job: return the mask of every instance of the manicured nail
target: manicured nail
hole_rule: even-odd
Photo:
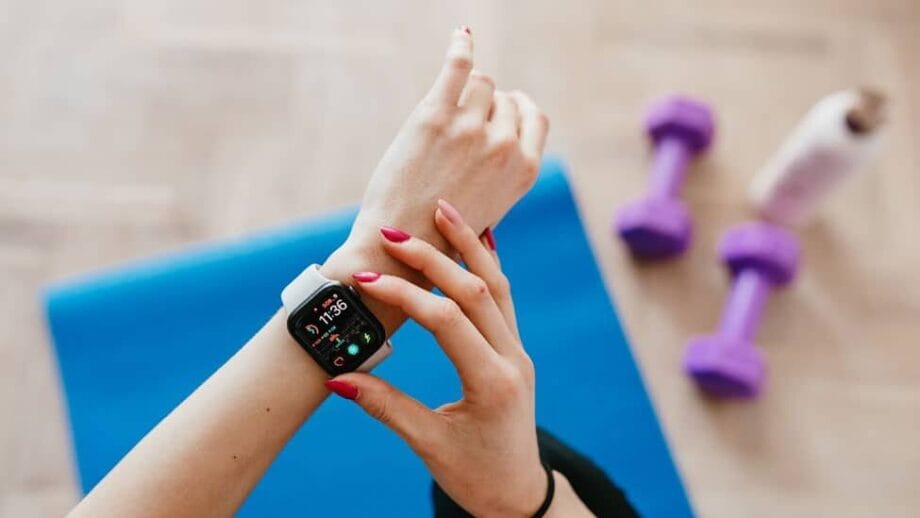
[[[363,283],[368,283],[376,281],[380,276],[380,274],[376,272],[357,272],[352,274],[352,277],[357,281]]]
[[[358,396],[358,388],[346,382],[333,379],[329,379],[324,384],[327,389],[341,397],[350,400],[355,400]]]
[[[401,230],[390,227],[381,227],[380,232],[388,241],[396,243],[400,243],[405,241],[409,239],[411,235]]]
[[[444,215],[450,222],[454,224],[458,224],[462,223],[462,218],[459,212],[450,204],[446,200],[440,199],[438,201],[438,205],[440,209]]]
[[[486,242],[490,249],[494,251],[496,250],[496,244],[493,232],[491,227],[487,227],[483,232],[481,236]]]
[[[469,26],[467,25],[462,25],[460,28],[462,31],[469,35],[471,35],[471,30]]]

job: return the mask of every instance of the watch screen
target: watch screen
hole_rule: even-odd
[[[346,287],[339,285],[330,285],[320,290],[298,309],[289,323],[289,327],[303,347],[332,375],[353,371],[358,367],[380,347],[384,341],[383,331],[354,293]]]

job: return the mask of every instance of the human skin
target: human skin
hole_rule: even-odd
[[[453,32],[445,62],[431,90],[414,110],[375,170],[349,238],[322,264],[321,271],[328,278],[354,285],[353,272],[374,271],[401,278],[426,290],[431,286],[423,275],[390,256],[381,241],[379,226],[395,226],[431,243],[441,251],[456,254],[436,229],[431,215],[440,197],[450,201],[466,215],[473,233],[479,234],[495,223],[534,183],[548,127],[546,118],[525,93],[496,91],[490,77],[473,71],[472,36],[466,28]],[[73,510],[70,516],[232,516],[294,433],[326,398],[328,376],[287,333],[284,310],[279,310],[246,344],[155,427],[114,467]],[[380,319],[389,336],[406,320],[404,309],[370,298],[366,305]],[[532,491],[545,491],[545,482]],[[305,264],[320,258],[304,258]]]
[[[448,202],[441,200],[435,215],[436,225],[452,249],[458,252],[467,269],[430,244],[397,229],[385,228],[382,233],[386,253],[423,275],[445,295],[439,296],[399,277],[371,272],[354,273],[362,292],[374,299],[399,308],[432,333],[459,373],[464,397],[432,411],[379,378],[367,373],[348,373],[326,382],[340,396],[355,400],[363,409],[401,436],[424,461],[435,479],[451,498],[474,516],[531,516],[539,509],[547,490],[547,476],[540,462],[535,420],[534,396],[535,368],[520,339],[508,280],[502,272],[491,240],[478,236]],[[556,474],[559,491],[548,516],[591,516],[560,474]]]

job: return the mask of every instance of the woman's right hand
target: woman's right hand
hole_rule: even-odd
[[[384,225],[395,226],[427,240],[441,250],[448,251],[448,246],[432,223],[431,214],[439,198],[447,199],[462,211],[477,235],[498,222],[535,182],[548,130],[548,119],[528,96],[521,92],[498,91],[489,76],[473,70],[473,41],[469,28],[463,27],[453,32],[443,65],[430,90],[413,111],[379,162],[367,187],[360,210],[348,239],[324,264],[322,273],[327,277],[351,284],[350,273],[360,269],[374,268],[385,273],[396,274],[417,283],[423,283],[423,277],[393,261],[380,250],[377,228]],[[402,321],[388,314],[385,307],[372,307],[390,332]]]
[[[378,163],[365,192],[360,211],[348,239],[323,267],[323,274],[327,277],[351,283],[346,277],[355,270],[374,265],[386,273],[397,274],[417,283],[423,278],[395,263],[386,264],[390,258],[380,252],[376,229],[384,225],[395,226],[427,240],[441,250],[448,251],[447,245],[432,224],[431,213],[439,198],[447,199],[463,212],[469,224],[478,234],[499,222],[508,210],[531,188],[537,176],[550,121],[525,93],[499,91],[490,77],[473,69],[473,36],[466,26],[453,31],[443,66],[430,90],[415,108]]]
[[[380,225],[392,225],[429,239],[437,239],[436,231],[427,236],[416,232],[432,230],[430,215],[439,197],[449,200],[461,211],[477,234],[497,223],[533,184],[537,175],[548,129],[548,119],[527,95],[519,91],[509,92],[498,90],[490,77],[473,69],[473,39],[470,29],[464,26],[453,32],[442,68],[426,96],[420,101],[379,162],[367,188],[355,226],[355,234],[373,236]]]
[[[353,274],[363,292],[374,299],[398,307],[432,333],[456,368],[462,382],[463,398],[433,411],[373,375],[353,372],[329,380],[326,386],[344,398],[354,399],[363,409],[401,436],[422,459],[444,491],[459,505],[475,516],[532,516],[539,508],[547,492],[547,477],[539,456],[534,413],[534,367],[519,338],[509,286],[491,244],[465,223],[456,209],[441,199],[434,223],[447,242],[460,253],[468,271],[425,241],[393,229],[380,229],[385,250],[394,258],[422,274],[446,295],[441,297],[399,277],[367,272]],[[554,473],[556,494],[547,516],[591,516],[562,475]]]

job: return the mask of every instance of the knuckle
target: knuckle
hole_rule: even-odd
[[[495,83],[494,79],[490,76],[484,73],[476,71],[471,77],[471,79],[480,82],[484,83],[487,87],[493,90],[495,89]]]
[[[392,401],[394,396],[393,389],[388,387],[388,388],[384,390],[378,399],[368,409],[369,414],[375,419],[385,425],[390,425],[392,422],[392,411],[391,413]]]
[[[406,263],[411,267],[419,271],[423,275],[430,278],[437,269],[437,262],[434,256],[437,252],[426,244],[414,247],[410,252],[411,256],[404,258]]]
[[[419,123],[423,131],[430,135],[440,135],[445,133],[450,123],[450,114],[445,110],[438,107],[433,107],[427,106],[419,112]]]
[[[471,56],[464,52],[452,52],[447,56],[446,61],[447,66],[452,70],[456,72],[469,72],[473,66],[473,61]]]
[[[495,371],[492,381],[492,392],[496,403],[500,405],[505,405],[515,402],[522,394],[526,386],[525,381],[519,370],[510,365],[505,365]]]
[[[490,283],[493,294],[497,297],[510,297],[511,287],[509,278],[503,273],[500,272],[494,276]]]
[[[530,97],[526,93],[518,89],[516,89],[511,92],[511,94],[522,108],[526,109],[530,108],[534,104]]]
[[[445,327],[451,327],[456,325],[460,320],[462,313],[457,303],[452,300],[447,298],[443,298],[435,310],[434,317],[435,322],[438,326]]]
[[[482,301],[490,296],[489,288],[485,282],[477,276],[471,274],[471,279],[467,281],[464,287],[464,295],[466,299],[476,302]]]
[[[474,121],[463,121],[465,122],[458,123],[454,131],[454,139],[461,142],[470,142],[477,141],[483,138],[485,132],[482,124]]]
[[[506,135],[502,135],[495,137],[490,147],[490,151],[493,156],[503,157],[507,157],[513,154],[517,150],[518,142],[514,135],[508,134]]]
[[[533,386],[535,381],[535,365],[530,356],[523,352],[519,361],[520,372],[523,379],[529,386]]]
[[[536,180],[540,167],[540,162],[538,158],[529,156],[524,158],[521,169],[522,174],[522,178],[526,184],[529,184]]]

